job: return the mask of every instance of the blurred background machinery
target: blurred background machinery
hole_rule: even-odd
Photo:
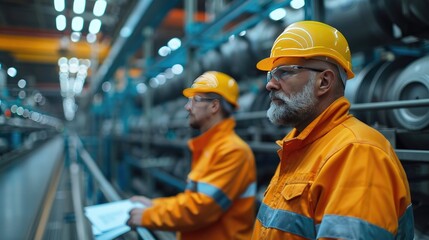
[[[186,141],[197,133],[189,128],[187,123],[186,100],[180,93],[200,74],[208,70],[223,71],[235,77],[240,86],[240,108],[236,115],[238,132],[251,146],[256,156],[258,171],[258,200],[260,200],[278,162],[274,141],[283,137],[290,129],[275,127],[264,117],[269,105],[268,93],[265,89],[265,74],[255,68],[256,62],[269,55],[273,41],[288,24],[303,19],[319,20],[335,26],[346,36],[351,47],[355,78],[347,82],[346,96],[352,103],[352,114],[382,132],[392,143],[408,175],[412,192],[416,229],[416,239],[428,239],[429,231],[429,17],[429,2],[425,0],[352,0],[278,1],[247,0],[223,1],[208,0],[204,1],[186,0],[161,2],[157,1],[106,1],[108,6],[113,3],[105,18],[117,22],[118,27],[105,27],[106,35],[97,34],[98,57],[89,54],[88,72],[83,80],[80,92],[65,88],[58,88],[59,96],[54,100],[47,98],[49,108],[34,100],[37,93],[47,95],[46,85],[36,81],[32,93],[22,97],[16,87],[11,89],[9,68],[0,67],[0,130],[0,157],[5,169],[17,158],[57,136],[63,134],[68,157],[64,163],[66,167],[75,162],[81,169],[80,178],[83,206],[141,194],[153,197],[171,195],[183,190],[190,163],[190,155]],[[47,77],[51,81],[61,82],[61,63],[55,66],[56,75]],[[3,23],[8,22],[4,7],[14,5],[8,1],[0,1]],[[63,82],[73,87],[78,75],[69,75]],[[4,56],[0,61],[3,67],[9,64]],[[111,187],[103,187],[104,178]],[[102,50],[108,40],[106,54]],[[75,218],[78,213],[69,213]],[[96,1],[88,1],[90,6]]]

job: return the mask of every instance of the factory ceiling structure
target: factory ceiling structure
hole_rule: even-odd
[[[16,73],[12,76],[6,76],[7,80],[3,87],[8,87],[8,95],[16,99],[22,90],[18,85],[19,80],[24,79],[26,82],[25,93],[42,96],[44,100],[38,107],[47,113],[60,118],[64,118],[59,75],[59,61],[61,57],[93,60],[92,65],[88,70],[88,76],[83,91],[96,91],[101,78],[109,77],[119,64],[124,65],[127,57],[136,54],[136,58],[141,58],[142,53],[136,50],[142,47],[142,35],[143,27],[151,26],[156,27],[160,26],[153,36],[154,48],[160,46],[173,37],[183,37],[185,16],[184,5],[181,1],[141,1],[131,0],[103,1],[106,3],[104,14],[96,17],[94,10],[97,1],[87,1],[81,13],[74,13],[73,8],[73,1],[65,1],[64,9],[56,10],[54,0],[0,0],[0,62],[3,69],[16,68]],[[97,19],[102,23],[95,40],[88,41],[92,35],[89,30],[90,24],[93,19]],[[83,26],[78,32],[78,39],[73,39],[75,32],[72,28],[72,21],[77,16],[83,20]],[[60,30],[56,27],[56,20],[59,15],[65,16],[65,28]],[[199,9],[204,9],[204,1],[198,1],[197,5]],[[105,64],[106,72],[100,72],[99,68]],[[204,18],[204,13],[200,13],[198,18]]]

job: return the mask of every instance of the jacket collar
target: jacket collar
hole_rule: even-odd
[[[350,107],[350,103],[345,97],[341,97],[335,101],[323,112],[314,120],[300,133],[296,137],[297,131],[296,127],[284,138],[275,142],[281,147],[285,147],[300,148],[315,141],[324,135],[332,129],[343,122],[349,118],[353,116],[348,113]]]
[[[216,139],[224,135],[226,134],[224,133],[232,132],[235,126],[235,120],[232,118],[228,118],[224,120],[223,120],[202,134],[196,137],[191,139],[188,141],[188,145],[191,151],[196,151],[200,150],[206,146],[212,139]]]

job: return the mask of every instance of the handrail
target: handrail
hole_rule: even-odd
[[[352,111],[378,110],[406,108],[429,106],[429,99],[421,99],[417,100],[412,100],[390,101],[379,102],[361,103],[352,103],[350,107],[351,112]],[[261,111],[247,112],[240,112],[236,114],[235,118],[237,121],[244,120],[250,120],[257,119],[266,118],[266,110]]]
[[[76,220],[76,227],[77,235],[78,239],[87,240],[91,235],[86,226],[81,197],[81,189],[79,176],[80,174],[80,170],[79,166],[77,162],[77,154],[76,156],[77,144],[78,142],[76,138],[70,138],[69,140],[68,151],[70,159],[70,165],[69,169],[70,173],[71,183],[72,201]]]
[[[118,193],[104,176],[103,174],[97,166],[95,162],[90,155],[85,149],[81,140],[76,135],[70,136],[76,144],[76,149],[78,152],[84,163],[100,187],[100,189],[103,193],[108,201],[118,201],[122,199]],[[147,228],[138,227],[136,231],[142,240],[153,240],[157,239],[164,240],[169,240],[174,239],[174,235],[167,232],[159,231],[153,231],[153,235]],[[156,238],[153,236],[155,234]]]
[[[113,187],[104,176],[100,169],[98,167],[95,162],[90,155],[83,146],[83,145],[79,138],[76,136],[73,137],[78,140],[77,143],[78,144],[77,148],[80,156],[86,166],[99,185],[101,190],[108,201],[118,201],[122,199]]]

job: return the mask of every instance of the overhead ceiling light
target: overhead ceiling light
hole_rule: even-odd
[[[78,42],[80,40],[81,34],[80,32],[73,32],[70,37],[72,42]]]
[[[109,82],[107,81],[102,84],[102,88],[103,92],[109,92],[112,88],[112,84]]]
[[[73,31],[78,32],[82,31],[84,22],[83,18],[79,16],[75,16],[72,20],[72,22],[71,26]]]
[[[271,12],[270,12],[269,16],[272,20],[277,21],[284,18],[286,15],[286,10],[283,8],[278,8],[276,9]]]
[[[146,92],[147,91],[147,87],[146,84],[142,83],[138,83],[136,86],[136,89],[139,94],[142,94]]]
[[[95,43],[97,39],[97,36],[95,34],[91,33],[90,33],[88,34],[87,34],[86,38],[88,43]]]
[[[176,75],[178,75],[182,73],[184,69],[182,65],[180,64],[176,64],[172,66],[172,72]]]
[[[156,77],[158,85],[159,86],[165,84],[165,83],[167,79],[167,76],[166,78],[165,73],[161,73],[156,76]]]
[[[66,26],[66,17],[63,15],[58,15],[56,18],[56,27],[58,31],[62,31],[65,30]]]
[[[149,81],[149,85],[153,88],[157,88],[159,85],[159,80],[156,78],[151,78]]]
[[[171,53],[171,49],[169,47],[165,46],[161,47],[158,51],[158,54],[163,57],[164,57],[170,54]]]
[[[74,58],[69,59],[69,72],[72,73],[77,73],[79,69],[79,60],[77,58],[73,57]]]
[[[17,84],[20,89],[21,87],[21,89],[25,87],[27,83],[25,79],[20,79]]]
[[[290,6],[295,9],[299,9],[305,6],[305,1],[303,0],[293,0],[290,2]]]
[[[103,15],[104,15],[106,9],[107,3],[105,0],[97,0],[95,3],[93,11],[93,14],[98,17],[102,16]]]
[[[12,67],[11,67],[7,69],[7,74],[11,77],[15,77],[17,75],[17,71],[16,68]]]
[[[26,92],[22,90],[20,91],[19,91],[18,95],[20,99],[24,99],[26,96]],[[21,107],[20,106],[17,110],[17,114],[19,115],[22,115],[24,111],[25,110]]]
[[[174,50],[178,49],[181,45],[181,40],[178,38],[173,38],[169,40],[167,44],[169,48],[170,47],[173,51]]]
[[[74,13],[77,14],[82,14],[85,10],[86,0],[74,0],[73,9]]]
[[[170,79],[174,77],[175,75],[172,70],[171,68],[168,68],[165,70],[163,75],[164,75],[166,79]]]
[[[68,63],[68,61],[66,57],[60,57],[58,61],[58,66],[61,66]]]
[[[65,9],[65,5],[64,0],[54,0],[54,7],[56,11],[61,12]]]
[[[89,25],[89,33],[96,34],[100,31],[101,25],[101,21],[98,19],[95,19],[91,20],[91,21]]]

